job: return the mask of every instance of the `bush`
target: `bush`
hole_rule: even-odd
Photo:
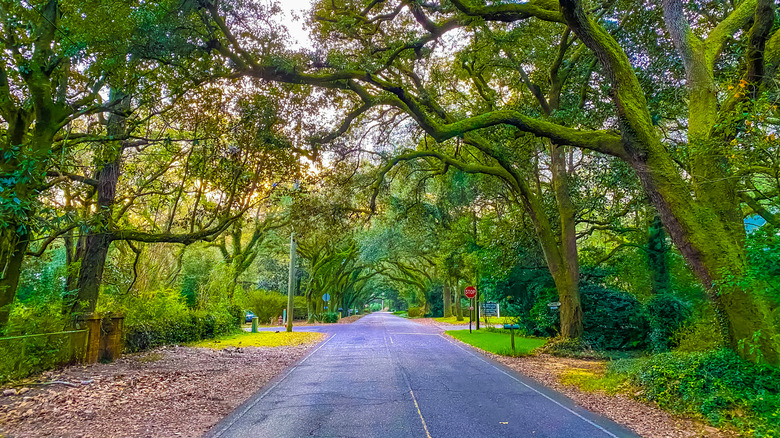
[[[584,317],[583,325],[584,331],[583,340],[595,348],[602,350],[634,349],[646,347],[647,335],[649,325],[642,304],[633,296],[625,292],[595,284],[580,284],[581,299]]]
[[[189,308],[185,302],[185,298],[178,291],[168,290],[149,291],[126,297],[120,302],[113,303],[113,307],[123,307],[126,314],[125,325],[125,350],[129,352],[141,351],[165,345],[187,343],[231,333],[238,330],[243,319],[243,312],[240,307],[232,306],[197,311]]]
[[[337,323],[339,319],[339,314],[336,312],[324,312],[322,315],[322,322],[327,323]]]
[[[240,329],[240,325],[235,315],[227,311],[208,313],[204,312],[188,311],[184,313],[158,319],[153,319],[125,326],[125,351],[130,352],[136,352],[150,349],[165,345],[187,343],[220,336],[236,332]]]
[[[419,307],[409,307],[407,313],[409,318],[415,318],[423,316],[424,309]]]
[[[752,364],[741,359],[733,351],[724,349],[702,353],[663,353],[644,359],[615,361],[610,367],[609,373],[625,375],[632,384],[642,388],[641,398],[657,403],[661,407],[676,413],[702,417],[715,426],[729,426],[741,431],[747,436],[772,437],[780,435],[780,370],[768,366]]]
[[[669,351],[671,341],[673,336],[688,320],[692,315],[692,310],[691,305],[670,294],[660,294],[652,298],[646,305],[647,313],[651,330],[649,342],[653,351],[658,352],[665,352]]]
[[[0,383],[23,378],[51,369],[74,362],[78,358],[84,353],[83,348],[86,342],[87,333],[60,333],[41,334],[30,336],[0,338]]]
[[[286,309],[288,300],[287,295],[275,291],[255,290],[243,293],[239,299],[246,310],[250,310],[258,317],[260,324],[267,324],[272,318],[275,319],[283,315],[284,308]]]

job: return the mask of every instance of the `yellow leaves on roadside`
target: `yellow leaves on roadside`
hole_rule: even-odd
[[[309,332],[268,332],[250,333],[244,332],[244,333],[222,338],[205,340],[190,344],[190,346],[200,348],[222,349],[232,347],[232,348],[255,347],[271,347],[294,346],[317,343],[323,339],[325,335],[321,333]]]

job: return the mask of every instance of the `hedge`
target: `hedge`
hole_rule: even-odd
[[[174,317],[141,322],[125,327],[125,352],[132,352],[142,351],[166,345],[187,343],[229,334],[239,330],[243,317],[240,311],[233,314],[225,312],[213,313],[189,312]]]

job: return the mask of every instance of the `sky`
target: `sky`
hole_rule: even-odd
[[[309,46],[308,41],[308,31],[304,29],[305,13],[311,8],[313,0],[280,0],[279,5],[284,12],[284,24],[288,29],[291,37],[295,43],[295,48],[304,48]]]

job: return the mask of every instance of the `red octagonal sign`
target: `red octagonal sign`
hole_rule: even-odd
[[[465,289],[465,293],[466,297],[470,298],[474,298],[476,296],[477,292],[477,291],[476,287],[472,286],[470,286]]]

